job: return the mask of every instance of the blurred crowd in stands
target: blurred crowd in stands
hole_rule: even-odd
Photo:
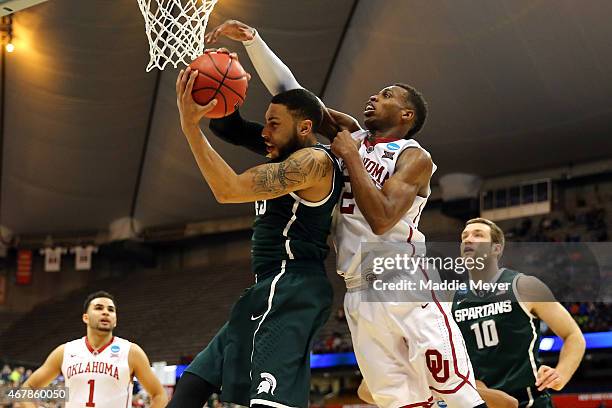
[[[506,230],[506,239],[510,241],[551,242],[599,242],[608,241],[608,225],[606,221],[607,210],[603,207],[594,207],[580,210],[541,217],[538,221],[531,218],[525,218],[517,225]]]
[[[343,307],[339,307],[334,316],[331,317],[327,327],[333,328],[325,331],[329,334],[324,334],[315,340],[313,347],[313,353],[318,354],[327,353],[352,352],[352,346],[351,339]]]
[[[18,365],[11,366],[7,364],[3,364],[2,370],[0,373],[0,388],[18,388],[29,378],[33,371],[33,369]],[[48,401],[43,401],[38,406],[38,408],[58,408],[62,406],[59,403]],[[64,386],[64,380],[62,376],[59,376],[49,387],[60,387]],[[14,405],[8,404],[3,404],[0,398],[0,408],[10,408]]]
[[[13,387],[17,387],[24,383],[29,377],[32,373],[32,369],[27,369],[23,366],[19,366],[12,368],[9,365],[5,364],[2,369],[0,373],[0,385],[4,385]]]
[[[574,302],[572,303],[564,303],[565,306],[579,326],[583,332],[600,332],[612,330],[612,304],[608,303],[580,302]],[[549,329],[544,333],[548,335],[552,334]]]

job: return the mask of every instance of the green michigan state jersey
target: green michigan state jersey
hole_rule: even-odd
[[[252,240],[252,269],[255,274],[265,274],[279,269],[282,261],[301,260],[323,262],[329,251],[327,240],[330,233],[333,211],[342,191],[342,175],[338,161],[332,153],[329,146],[318,144],[310,148],[322,150],[326,153],[333,164],[332,186],[329,194],[322,200],[318,202],[310,202],[301,198],[295,192],[271,200],[255,201],[256,218],[254,222]]]
[[[477,294],[471,290],[456,293],[453,302],[453,315],[463,335],[475,374],[475,378],[484,382],[488,387],[501,390],[513,395],[523,395],[528,387],[531,394],[534,389],[539,364],[538,353],[540,338],[540,321],[518,302],[516,294],[516,283],[520,273],[502,267],[495,282],[509,283],[508,290],[501,289]]]

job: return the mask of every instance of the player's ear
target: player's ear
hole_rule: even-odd
[[[404,109],[402,113],[402,119],[406,121],[407,122],[411,121],[414,119],[415,113],[413,110],[409,109]]]
[[[313,121],[309,119],[304,119],[306,120],[301,120],[298,124],[298,132],[301,136],[305,136],[311,133],[312,129]]]
[[[88,324],[89,318],[88,319],[88,314],[86,313],[85,312],[82,316],[82,321],[86,324]]]
[[[498,258],[499,258],[503,250],[503,248],[501,244],[499,243],[494,243],[493,246],[493,254]]]

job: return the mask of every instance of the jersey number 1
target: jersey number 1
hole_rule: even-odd
[[[93,401],[94,393],[95,381],[96,380],[92,379],[88,381],[89,387],[89,395],[88,402],[84,405],[87,407],[95,407],[95,403]]]
[[[495,346],[499,343],[499,339],[498,334],[496,329],[496,325],[494,320],[486,320],[480,323],[477,322],[471,325],[470,328],[475,333],[476,341],[478,349],[482,349],[485,347],[490,347]]]

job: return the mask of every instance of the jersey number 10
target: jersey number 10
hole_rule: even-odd
[[[475,333],[476,341],[478,349],[482,349],[486,347],[490,347],[495,346],[499,343],[499,339],[496,327],[495,320],[486,320],[481,322],[477,322],[471,325],[470,328]]]

